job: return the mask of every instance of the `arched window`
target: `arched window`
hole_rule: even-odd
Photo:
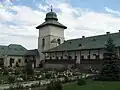
[[[45,39],[43,37],[42,42],[42,46],[44,49],[45,43]]]
[[[59,39],[57,39],[58,44],[61,44],[61,40]]]

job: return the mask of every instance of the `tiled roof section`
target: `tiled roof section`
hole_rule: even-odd
[[[35,55],[33,56],[39,55],[38,50],[36,49],[32,49],[34,50],[28,50],[26,54],[28,56]]]
[[[67,28],[67,27],[57,21],[53,20],[48,20],[50,21],[46,21],[44,22],[40,25],[35,28],[38,29],[47,25],[51,25],[61,27],[65,29]]]
[[[32,55],[37,55],[35,54],[39,55],[37,53],[37,49],[32,50],[28,50],[21,45],[15,44],[11,44],[7,46],[0,45],[0,58],[2,58],[6,55],[19,56]]]
[[[101,35],[88,37],[76,39],[73,39],[65,41],[65,42],[57,47],[50,49],[46,51],[43,52],[47,52],[60,51],[77,50],[86,49],[91,49],[104,48],[106,43],[107,43],[108,37],[111,36],[111,38],[115,41],[113,42],[117,45],[115,46],[120,46],[120,32],[118,33],[114,33]]]
[[[0,45],[0,58],[3,58],[6,54],[7,50],[7,46]]]
[[[28,50],[21,45],[14,44],[10,44],[8,47],[7,55],[23,55],[21,56],[25,55],[25,54],[27,51]]]

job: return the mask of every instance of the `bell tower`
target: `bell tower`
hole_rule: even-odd
[[[67,29],[67,27],[62,24],[58,22],[58,20],[57,16],[55,12],[54,13],[51,7],[51,11],[47,13],[45,18],[45,22],[44,22],[35,28],[38,29],[39,29],[38,45],[38,49],[40,56],[40,60],[43,60],[44,58],[43,54],[42,56],[42,51],[44,51],[55,47],[64,42],[64,29]]]

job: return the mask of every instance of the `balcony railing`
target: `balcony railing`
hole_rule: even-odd
[[[54,63],[58,64],[61,63],[74,64],[76,63],[76,60],[74,59],[68,60],[70,59],[45,59],[45,63]]]
[[[79,62],[82,64],[104,64],[102,63],[107,62],[107,60],[99,59],[84,59]],[[116,60],[116,63],[119,64],[120,64],[120,59]]]

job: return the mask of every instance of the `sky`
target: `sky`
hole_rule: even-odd
[[[22,45],[28,49],[33,49],[38,48],[38,35],[39,29],[38,31],[35,27],[39,25],[44,21],[46,13],[50,11],[50,7],[52,4],[53,8],[53,11],[57,13],[58,21],[63,24],[67,26],[67,28],[65,31],[65,38],[66,40],[71,39],[80,38],[83,36],[87,37],[96,35],[105,34],[106,32],[110,32],[112,33],[117,32],[120,28],[120,0],[0,0],[0,45],[18,44]]]

